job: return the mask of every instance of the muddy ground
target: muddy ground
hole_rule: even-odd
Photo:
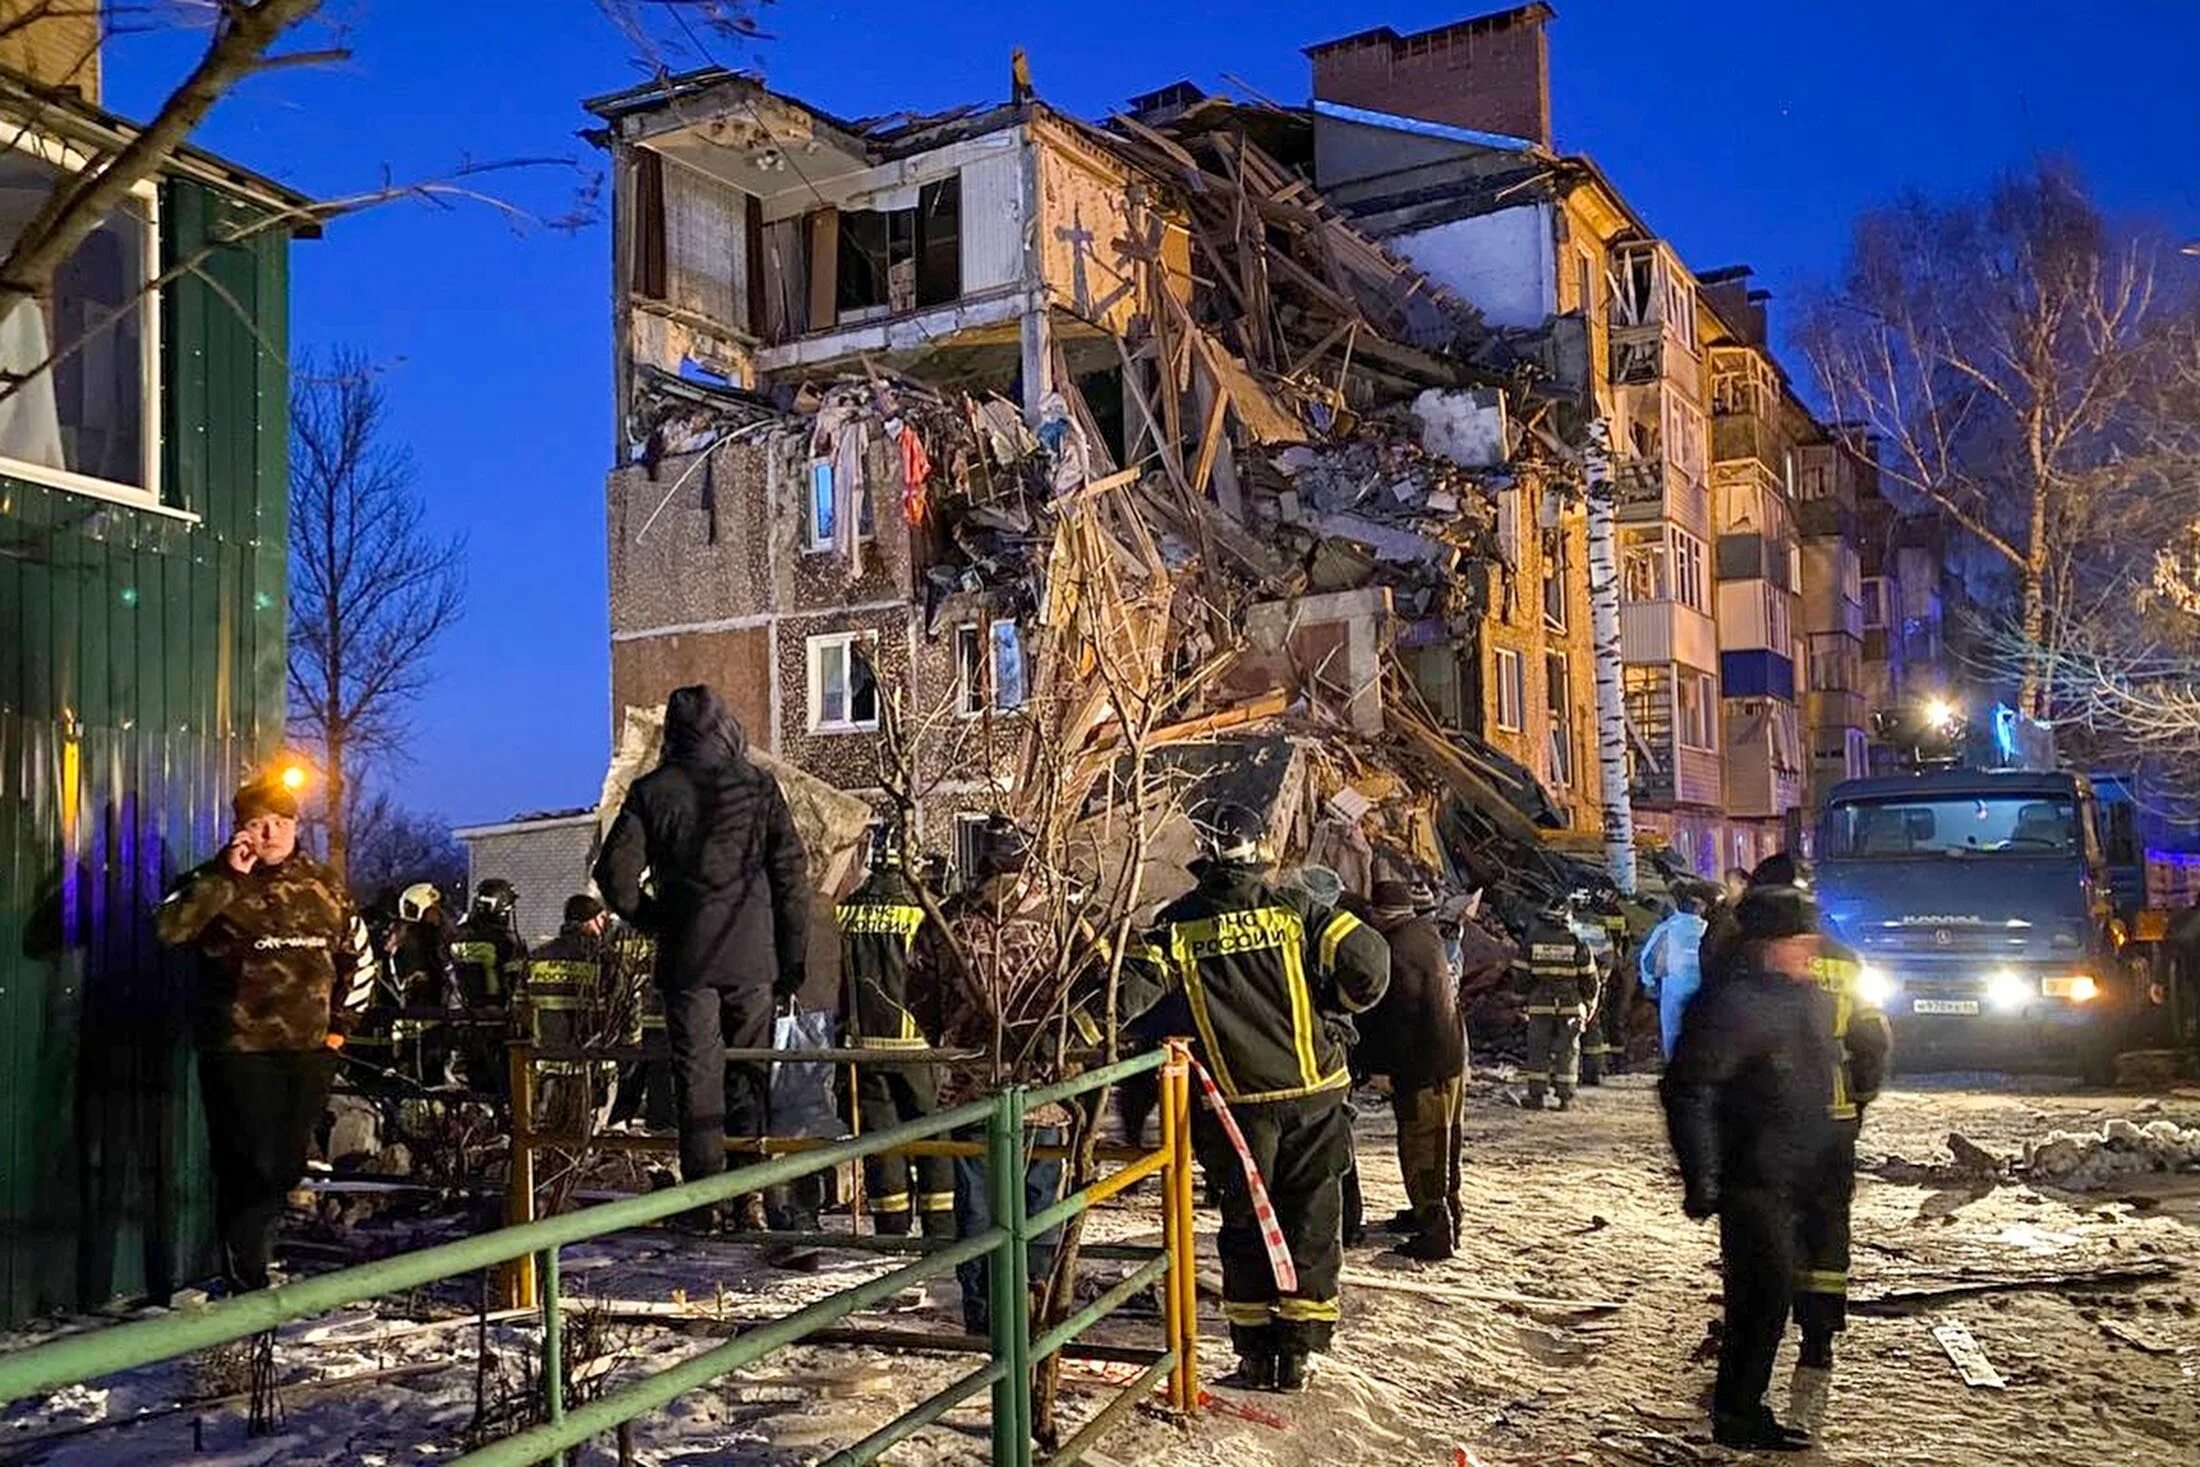
[[[1680,1463],[1734,1459],[1708,1443],[1700,1413],[1711,1367],[1698,1357],[1718,1296],[1713,1230],[1681,1218],[1650,1080],[1630,1077],[1589,1093],[1572,1114],[1522,1112],[1489,1074],[1474,1083],[1467,1116],[1468,1219],[1462,1256],[1444,1265],[1413,1264],[1370,1245],[1348,1261],[1345,1331],[1305,1397],[1244,1396],[1214,1383],[1230,1363],[1218,1310],[1203,1317],[1213,1408],[1189,1426],[1144,1412],[1115,1430],[1097,1461],[1251,1467],[1308,1463]],[[1865,1134],[1851,1294],[1859,1299],[1958,1281],[2164,1265],[2169,1276],[2135,1286],[2002,1289],[1851,1322],[1829,1392],[1797,1403],[1822,1433],[1811,1461],[1884,1464],[2192,1462],[2200,1425],[2200,1178],[2150,1181],[2117,1195],[2052,1195],[1950,1155],[1951,1130],[1998,1158],[2017,1158],[2025,1140],[2122,1116],[2200,1124],[2200,1090],[2149,1099],[1964,1075],[1907,1082],[1872,1110]],[[248,1442],[237,1406],[209,1408],[35,1445],[32,1439],[73,1424],[120,1418],[207,1387],[205,1369],[170,1364],[0,1417],[0,1459],[45,1463],[321,1463],[387,1467],[455,1457],[476,1409],[474,1329],[447,1328],[394,1336],[396,1310],[292,1327],[280,1346],[283,1373],[294,1381],[419,1365],[423,1374],[315,1394],[293,1390],[281,1434]],[[830,1454],[969,1367],[969,1361],[802,1347],[638,1423],[632,1460],[644,1464],[794,1464]],[[751,1250],[638,1233],[567,1252],[567,1285],[581,1300],[752,1318],[780,1313],[879,1270],[876,1260],[835,1256],[816,1275],[772,1271]],[[708,1326],[666,1327],[630,1318],[601,1324],[593,1352],[618,1380],[710,1345]],[[973,1405],[896,1450],[887,1460],[920,1466],[985,1461],[985,1412]],[[1402,1204],[1386,1107],[1370,1098],[1359,1126],[1371,1219]],[[2003,1389],[1967,1387],[1929,1331],[1943,1320],[1963,1323],[2006,1383]],[[951,1288],[936,1287],[872,1318],[898,1327],[949,1330],[957,1321]],[[1097,1236],[1155,1238],[1158,1209],[1148,1196],[1105,1215]],[[524,1320],[489,1329],[514,1391],[536,1336]],[[1095,1407],[1108,1367],[1072,1366],[1064,1420],[1072,1425]],[[1109,1331],[1121,1343],[1151,1343],[1152,1322],[1126,1318]],[[1212,1283],[1212,1214],[1202,1213],[1203,1271]],[[1785,1407],[1790,1372],[1783,1356],[1775,1402]],[[608,1444],[582,1460],[615,1462]]]

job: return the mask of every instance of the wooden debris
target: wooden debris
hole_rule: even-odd
[[[1860,1315],[1899,1316],[1954,1299],[2006,1291],[2116,1288],[2156,1282],[2175,1276],[2177,1269],[2166,1262],[2082,1271],[1969,1279],[1928,1287],[1891,1289],[1879,1294],[1851,1298],[1849,1308]]]
[[[1968,1387],[2001,1390],[2006,1388],[2006,1382],[1964,1326],[1956,1321],[1932,1326],[1931,1335],[1942,1347]]]
[[[2100,1321],[2099,1329],[2103,1335],[2150,1355],[2173,1356],[2183,1354],[2185,1348],[2165,1340],[2143,1326],[2116,1320]]]

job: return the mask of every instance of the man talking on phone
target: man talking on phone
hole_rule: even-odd
[[[236,830],[220,854],[182,877],[155,913],[156,933],[165,944],[195,946],[208,961],[198,1018],[199,1072],[214,1175],[217,1223],[229,1285],[238,1292],[268,1287],[274,1233],[287,1196],[301,1178],[336,1067],[336,1052],[369,994],[371,968],[365,959],[365,930],[334,873],[298,849],[298,802],[278,778],[263,775],[246,783],[233,798]]]

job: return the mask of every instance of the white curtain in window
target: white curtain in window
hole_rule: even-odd
[[[21,381],[11,380],[44,362],[50,349],[45,309],[37,300],[23,299],[0,320],[0,371],[7,373],[13,387],[0,386],[6,394],[0,401],[0,456],[53,468],[66,468],[52,371],[47,370]]]

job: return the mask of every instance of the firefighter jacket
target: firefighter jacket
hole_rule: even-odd
[[[605,945],[601,936],[578,924],[568,924],[552,939],[533,952],[527,961],[524,990],[531,1037],[536,1041],[557,1044],[611,1043],[623,1036],[611,1031],[613,1001],[606,982]]]
[[[1841,1057],[1830,1019],[1831,1000],[1819,983],[1761,971],[1745,959],[1738,959],[1724,982],[1705,985],[1688,1007],[1673,1057],[1659,1085],[1671,1142],[1689,1194],[1711,1204],[1733,1188],[1795,1189],[1819,1165],[1837,1125],[1829,1113]]]
[[[504,1005],[525,982],[529,958],[526,946],[509,923],[484,916],[471,916],[455,930],[450,950],[453,974],[463,1003],[468,1007]]]
[[[1836,1121],[1859,1122],[1863,1108],[1878,1096],[1889,1067],[1892,1045],[1891,1027],[1882,1010],[1862,1000],[1857,991],[1862,964],[1854,949],[1831,937],[1823,939],[1820,956],[1813,960],[1812,971],[1828,1001],[1823,1012],[1839,1048],[1829,1114]]]
[[[929,918],[916,889],[901,869],[876,870],[836,908],[843,976],[846,982],[847,1028],[852,1046],[870,1049],[918,1049],[930,1047],[930,1039],[917,1022],[909,996],[910,957]]]
[[[1539,917],[1529,931],[1524,958],[1514,960],[1514,972],[1524,986],[1526,1014],[1586,1020],[1596,1005],[1600,985],[1596,964],[1587,944],[1568,926]]]
[[[1201,862],[1197,887],[1162,910],[1143,953],[1160,967],[1162,988],[1158,1001],[1138,1020],[1138,1031],[1150,1035],[1184,1032],[1187,1019],[1201,1059],[1229,1103],[1257,1104],[1346,1091],[1350,1085],[1351,1017],[1380,1002],[1390,982],[1390,951],[1378,932],[1343,907],[1323,908],[1300,889],[1269,887],[1258,868]]]
[[[209,970],[199,996],[199,1043],[207,1049],[247,1052],[317,1051],[331,1034],[346,1035],[371,994],[373,972],[365,928],[332,872],[301,852],[238,876],[220,857],[183,876],[155,912],[155,931],[164,944],[194,946],[205,956]]]

